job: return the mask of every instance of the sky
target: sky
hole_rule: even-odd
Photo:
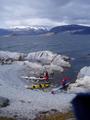
[[[34,25],[42,26],[40,25],[47,26],[55,26],[67,24],[77,24],[90,25],[90,0],[0,0],[0,27],[13,27],[22,26],[20,27],[27,26],[36,26]]]

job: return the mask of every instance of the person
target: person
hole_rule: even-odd
[[[66,84],[70,82],[70,78],[66,77],[65,76],[61,82],[61,84],[64,88],[66,85]]]
[[[47,70],[45,73],[44,71],[44,74],[43,79],[47,81],[48,81],[49,77]]]

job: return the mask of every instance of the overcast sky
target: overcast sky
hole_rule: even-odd
[[[11,27],[20,26],[37,25],[54,26],[58,25],[69,24],[81,24],[90,25],[90,0],[0,0],[0,27]]]

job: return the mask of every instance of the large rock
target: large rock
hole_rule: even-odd
[[[28,54],[25,58],[26,61],[24,61],[25,66],[26,64],[26,69],[29,68],[29,74],[33,76],[33,75],[40,76],[40,74],[46,72],[44,71],[48,71],[49,74],[51,74],[55,71],[63,72],[64,71],[64,67],[70,67],[70,64],[68,60],[69,60],[69,57],[67,56],[62,55],[54,53],[50,51],[39,51],[37,52],[32,52]]]
[[[5,107],[9,105],[9,99],[8,99],[4,97],[1,97],[0,95],[0,107]]]
[[[44,65],[50,65],[51,64],[64,67],[70,67],[70,63],[66,60],[70,58],[69,57],[57,54],[54,53],[50,51],[37,51],[39,52],[34,52],[30,53],[27,55],[26,60],[32,61],[35,62],[39,62],[43,64]]]
[[[69,90],[72,91],[77,92],[81,92],[90,91],[90,67],[86,67],[88,66],[84,67],[83,67],[78,74],[77,78],[75,82],[75,83],[69,85]]]
[[[78,80],[80,78],[82,78],[86,76],[90,76],[90,66],[86,66],[82,68],[78,74],[77,78],[78,76]]]
[[[3,60],[1,59],[5,60],[10,59],[15,60],[19,60],[17,61],[21,60],[24,60],[24,57],[27,56],[23,53],[12,52],[6,51],[0,51],[0,60]]]
[[[47,72],[52,73],[54,71],[58,71],[62,72],[65,70],[62,68],[66,67],[70,67],[70,65],[69,60],[68,62],[69,57],[62,55],[54,53],[50,51],[44,51],[32,52],[28,54],[14,52],[4,51],[0,51],[0,63],[3,64],[10,64],[14,61],[24,61],[24,62],[28,67],[29,65],[30,70],[33,71],[40,71],[38,72],[43,71],[49,71]]]
[[[43,64],[50,64],[53,59],[54,58],[56,54],[54,54],[50,51],[37,51],[39,52],[35,52],[29,53],[27,57],[25,58],[28,60],[42,63]]]

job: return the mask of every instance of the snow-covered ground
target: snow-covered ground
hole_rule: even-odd
[[[56,109],[60,111],[65,111],[69,109],[71,105],[70,103],[73,98],[77,92],[85,92],[90,90],[90,67],[85,67],[81,69],[77,77],[77,78],[76,82],[70,85],[68,90],[67,93],[59,93],[54,95],[49,91],[50,92],[46,92],[39,90],[30,90],[25,88],[26,83],[27,84],[31,84],[29,82],[21,78],[22,75],[38,75],[46,70],[50,73],[49,74],[55,70],[56,71],[62,72],[64,70],[63,67],[70,67],[70,63],[68,61],[69,57],[61,55],[56,54],[49,51],[43,51],[35,52],[27,54],[11,52],[0,51],[0,63],[4,62],[2,63],[4,64],[0,64],[0,96],[8,98],[10,101],[10,105],[4,108],[0,108],[0,115],[9,116],[10,117],[17,116],[20,120],[20,118],[24,118],[33,119],[38,112],[43,111],[51,110],[52,109]],[[11,64],[8,64],[8,60],[11,59],[12,59]]]
[[[51,94],[51,92],[45,92],[38,90],[30,90],[25,88],[25,85],[29,83],[25,80],[21,78],[22,75],[37,74],[37,71],[39,71],[39,73],[43,70],[47,70],[49,73],[54,70],[58,70],[61,72],[64,70],[63,67],[70,67],[70,63],[66,60],[69,59],[67,56],[63,56],[61,55],[55,54],[49,51],[41,51],[34,53],[25,54],[21,53],[15,53],[0,51],[0,55],[1,63],[4,59],[6,62],[5,63],[0,65],[0,96],[8,98],[10,101],[10,105],[4,108],[0,108],[0,115],[9,116],[10,117],[17,115],[19,119],[20,118],[26,118],[33,119],[38,112],[41,111],[45,111],[53,109],[56,109],[60,111],[64,111],[70,108],[70,102],[74,96],[74,94],[70,95],[68,94],[62,93],[55,95]],[[11,64],[6,64],[8,63],[6,60],[10,58],[11,59],[12,57],[13,61]]]

